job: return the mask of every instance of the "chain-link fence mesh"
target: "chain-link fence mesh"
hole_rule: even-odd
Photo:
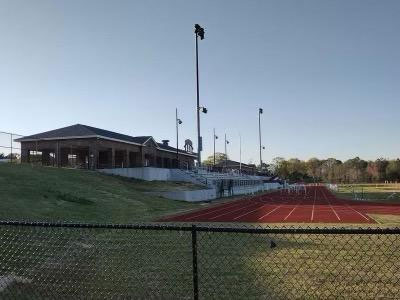
[[[0,131],[0,162],[18,162],[20,161],[21,153],[21,148],[20,143],[14,140],[23,137],[24,136],[12,133],[9,133]]]
[[[4,223],[0,224],[0,299],[31,299],[56,298],[85,299],[89,298],[102,299],[116,298],[155,299],[325,299],[392,299],[400,297],[399,281],[400,277],[400,229],[296,229],[208,227],[177,227],[169,225],[96,226],[90,225],[30,224]]]

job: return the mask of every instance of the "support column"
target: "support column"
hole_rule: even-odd
[[[89,148],[89,169],[94,170],[98,168],[98,152],[96,143],[93,143]]]
[[[60,148],[58,140],[56,144],[56,149],[55,153],[56,157],[56,166],[59,167],[60,167],[61,160],[60,157]]]
[[[141,151],[139,157],[140,158],[139,165],[140,167],[144,167],[145,163],[145,152],[142,146]]]
[[[42,150],[42,156],[41,161],[42,159],[42,165],[46,165],[46,166],[50,165],[50,152],[47,150]]]
[[[21,152],[21,162],[26,163],[30,162],[29,161],[29,149],[22,149]]]
[[[115,149],[113,148],[111,148],[111,168],[115,168]]]
[[[60,159],[59,161],[61,166],[64,167],[69,167],[69,162],[68,158],[69,152],[70,152],[68,148],[61,148],[59,151],[60,155]]]
[[[124,167],[127,168],[131,167],[130,166],[130,158],[129,154],[130,156],[130,151],[128,150],[126,150],[126,154],[124,155],[126,155],[124,163]]]

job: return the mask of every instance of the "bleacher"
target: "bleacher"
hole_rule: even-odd
[[[223,180],[246,181],[259,184],[261,180],[260,176],[256,176],[241,174],[234,172],[225,173],[221,172],[214,172],[210,171],[205,168],[198,168],[191,170],[185,170],[185,173],[203,183],[209,185],[215,186],[219,181]]]
[[[195,181],[202,184],[206,185],[211,188],[215,188],[221,197],[224,196],[238,194],[253,194],[253,193],[270,189],[269,185],[265,185],[263,181],[263,177],[259,176],[243,174],[236,172],[215,172],[211,171],[206,168],[198,168],[191,170],[186,170],[184,171],[186,175],[191,177]]]

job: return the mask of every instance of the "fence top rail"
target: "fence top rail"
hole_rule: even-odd
[[[15,221],[0,221],[0,226],[42,227],[65,228],[107,229],[159,230],[172,231],[185,231],[238,233],[261,234],[400,234],[400,228],[397,227],[393,228],[346,228],[342,227],[338,228],[318,227],[314,228],[310,227],[281,227],[277,228],[273,227],[268,227],[244,226],[240,227],[232,226],[221,226],[211,225],[207,226],[203,224],[193,224],[185,225],[158,223],[116,224],[75,223],[53,222],[37,222]]]
[[[24,136],[19,134],[8,132],[0,131],[0,134],[6,134],[15,136],[19,136],[23,137]]]

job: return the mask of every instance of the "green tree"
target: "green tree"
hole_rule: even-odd
[[[385,180],[386,178],[386,169],[389,163],[389,161],[383,158],[380,158],[373,162],[373,161],[368,162],[367,171],[367,173],[371,180],[376,182],[380,182]]]
[[[386,176],[388,180],[393,181],[399,181],[400,179],[400,161],[398,158],[397,160],[393,160],[389,161],[387,166],[386,169]]]
[[[311,158],[305,163],[306,169],[308,176],[309,176],[317,181],[319,181],[319,179],[321,175],[321,169],[322,161],[321,161],[317,158]]]
[[[227,159],[229,159],[229,155],[228,158],[224,153],[216,152],[215,155],[215,163],[217,164],[221,162],[223,162]],[[208,156],[207,159],[203,161],[203,164],[206,165],[210,166],[214,164],[214,155],[210,155],[212,156]]]

